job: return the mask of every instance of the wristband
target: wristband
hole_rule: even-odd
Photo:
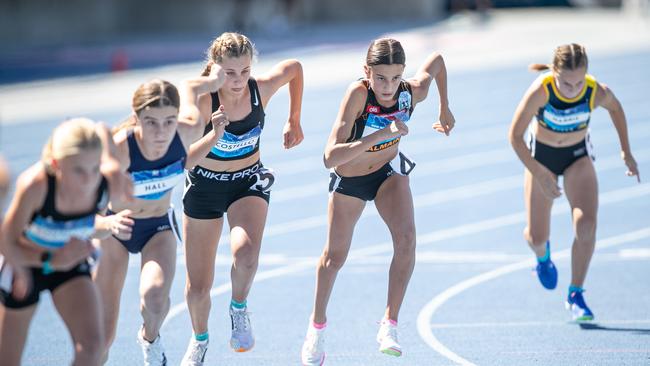
[[[54,270],[51,265],[52,254],[53,253],[49,251],[45,251],[42,255],[41,257],[42,267],[42,271],[43,275],[48,275],[55,271]]]

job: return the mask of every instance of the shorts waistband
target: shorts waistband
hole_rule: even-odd
[[[240,179],[244,179],[252,176],[260,170],[263,166],[261,162],[257,160],[257,162],[250,166],[237,171],[228,172],[224,172],[214,171],[203,167],[198,165],[194,167],[191,172],[195,177],[218,181],[234,181]]]

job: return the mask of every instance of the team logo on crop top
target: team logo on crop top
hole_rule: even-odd
[[[574,107],[566,109],[558,109],[547,103],[543,111],[543,121],[540,121],[550,129],[560,132],[568,132],[580,130],[586,127],[590,118],[590,111],[589,102],[587,101]]]
[[[178,184],[182,182],[184,178],[184,159],[179,160],[161,169],[137,171],[130,173],[134,184],[134,196],[141,199],[150,200],[159,199],[172,189]]]
[[[400,93],[398,100],[398,105],[399,109],[395,112],[383,114],[379,113],[368,113],[364,130],[362,137],[369,135],[390,125],[393,121],[398,120],[405,122],[409,121],[410,118],[411,98],[410,92],[404,91]],[[368,151],[373,152],[382,150],[390,147],[396,144],[400,141],[400,137],[395,137],[383,141],[371,147]],[[379,112],[380,108],[377,108],[377,112]],[[370,107],[366,110],[370,111]]]
[[[73,237],[83,240],[90,239],[95,231],[94,227],[95,217],[95,213],[78,219],[62,221],[56,221],[50,217],[45,218],[38,216],[33,220],[25,232],[25,236],[32,241],[40,246],[48,248],[61,248]]]
[[[225,158],[243,156],[254,150],[258,143],[262,130],[261,126],[259,125],[242,135],[236,135],[225,131],[224,134],[211,149],[211,151],[214,155]]]

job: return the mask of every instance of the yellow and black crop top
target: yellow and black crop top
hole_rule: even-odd
[[[539,124],[543,127],[554,132],[561,133],[567,133],[582,130],[589,126],[591,112],[594,108],[597,85],[595,78],[590,75],[586,75],[583,90],[574,98],[569,99],[561,96],[556,86],[553,74],[550,72],[542,76],[542,84],[548,96],[546,104],[539,109],[536,117]]]

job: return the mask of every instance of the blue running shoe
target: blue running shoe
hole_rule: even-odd
[[[544,288],[551,290],[556,288],[558,280],[558,275],[557,270],[555,266],[550,257],[550,243],[547,241],[546,245],[547,257],[544,261],[539,261],[536,267],[536,271],[540,282]]]
[[[255,341],[253,335],[249,314],[246,307],[242,309],[237,309],[230,305],[230,312],[232,331],[230,343],[231,348],[236,352],[245,352],[250,350],[253,348]]]
[[[583,295],[583,291],[574,291],[569,294],[567,300],[565,304],[566,308],[571,311],[572,316],[572,320],[577,322],[590,321],[594,320],[594,316],[592,312],[586,304]]]

